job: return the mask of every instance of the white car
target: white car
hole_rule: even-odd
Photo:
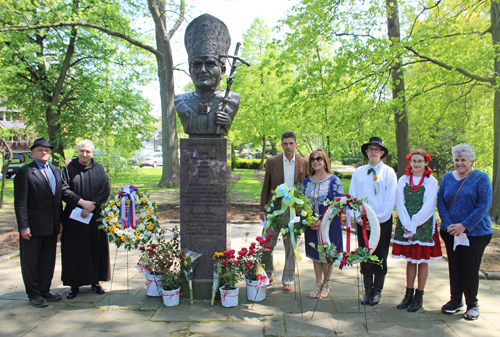
[[[163,165],[163,159],[162,152],[153,152],[155,153],[146,154],[142,156],[141,167],[144,166],[150,166],[154,167]]]

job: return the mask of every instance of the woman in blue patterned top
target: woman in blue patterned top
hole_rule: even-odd
[[[316,246],[320,240],[320,230],[321,216],[326,208],[322,203],[327,200],[333,200],[344,195],[344,191],[340,179],[332,173],[328,156],[324,150],[318,149],[311,153],[309,157],[308,176],[303,182],[304,193],[310,200],[315,213],[320,219],[305,229],[306,256],[313,260],[316,279],[316,287],[310,294],[310,298],[318,298],[323,299],[327,297],[330,291],[330,286],[329,282],[331,270],[325,256],[309,245],[312,241]],[[342,236],[342,229],[337,215],[330,224],[329,233],[330,242],[336,245],[339,251],[343,249]]]
[[[483,253],[491,239],[493,231],[490,217],[488,213],[492,200],[492,187],[487,174],[473,168],[475,157],[474,148],[467,144],[460,144],[452,148],[455,171],[446,173],[441,181],[437,205],[441,220],[440,233],[446,247],[448,257],[451,300],[442,307],[442,313],[452,314],[465,309],[461,298],[465,297],[467,308],[464,318],[470,320],[476,320],[480,315],[477,297],[479,282],[479,270]]]

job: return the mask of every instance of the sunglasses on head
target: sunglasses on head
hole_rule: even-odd
[[[321,162],[323,161],[323,157],[312,157],[310,160],[311,163],[316,161],[317,162]]]

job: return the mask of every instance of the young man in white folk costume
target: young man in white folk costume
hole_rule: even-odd
[[[359,199],[366,198],[366,202],[375,211],[380,223],[380,239],[377,247],[373,253],[382,261],[381,265],[366,263],[361,263],[361,271],[363,278],[365,290],[365,294],[360,302],[363,304],[375,305],[379,303],[387,271],[387,258],[389,249],[393,223],[392,212],[395,206],[397,185],[397,177],[393,169],[382,162],[381,159],[387,156],[389,152],[381,138],[377,137],[371,137],[368,143],[362,145],[361,150],[364,156],[368,158],[369,164],[360,167],[353,173],[349,190],[350,195]],[[355,214],[357,221],[358,242],[360,247],[365,247],[365,241],[362,234],[362,227],[363,221],[359,214]],[[369,221],[367,224],[368,236],[370,228]]]

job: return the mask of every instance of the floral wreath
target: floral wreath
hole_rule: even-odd
[[[339,269],[345,270],[346,266],[351,266],[355,263],[360,262],[369,262],[377,264],[381,263],[378,257],[372,254],[374,247],[370,248],[367,232],[367,214],[364,202],[366,199],[359,200],[346,193],[343,197],[338,198],[334,201],[327,200],[322,204],[327,207],[321,217],[320,232],[320,244],[316,245],[312,243],[309,244],[321,253],[325,254],[327,262],[331,264],[336,261],[340,261]],[[336,215],[339,215],[339,221],[342,227],[341,216],[345,209],[346,213],[346,224],[347,230],[346,251],[337,250],[336,245],[330,242],[328,233],[330,223]],[[363,220],[363,236],[367,247],[359,247],[351,252],[350,245],[350,231],[351,227],[350,210],[360,213]]]
[[[102,207],[100,219],[103,223],[98,227],[103,229],[108,235],[109,242],[113,242],[117,247],[124,246],[126,250],[135,249],[149,242],[160,227],[158,218],[156,214],[157,207],[147,194],[144,193],[140,194],[135,186],[131,185],[127,185],[115,195],[110,197]],[[141,216],[136,223],[136,212]],[[130,208],[126,213],[126,206]]]
[[[432,174],[433,170],[429,167],[427,165],[431,160],[432,159],[430,155],[428,154],[427,153],[424,157],[427,168],[425,172],[424,171],[423,176],[429,177]],[[409,176],[412,172],[411,169],[411,165],[407,165],[405,175]],[[406,155],[406,159],[409,163],[411,160],[412,155],[408,154]]]
[[[289,188],[285,183],[278,186],[273,192],[273,196],[271,200],[265,207],[266,219],[264,233],[265,236],[268,228],[273,228],[275,232],[283,234],[283,240],[290,236],[294,252],[299,262],[301,261],[301,257],[297,247],[295,238],[299,236],[304,232],[306,227],[318,220],[313,214],[312,206],[307,196],[299,192],[302,189],[300,185]],[[284,213],[289,208],[289,221],[285,224],[284,218],[278,216]]]

